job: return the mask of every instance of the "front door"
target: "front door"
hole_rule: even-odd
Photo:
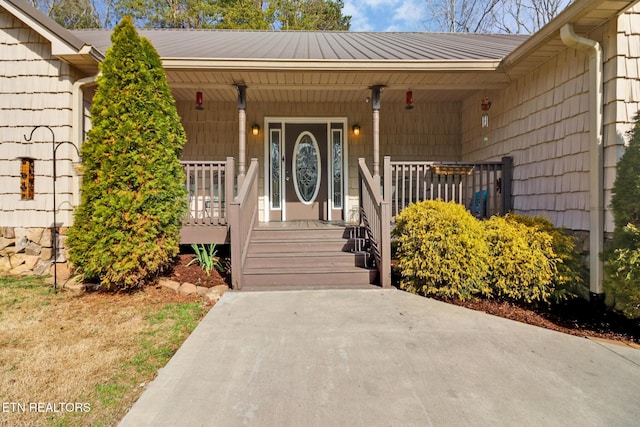
[[[269,192],[270,204],[269,220],[338,220],[343,218],[344,181],[343,137],[344,123],[329,121],[319,122],[303,122],[287,123],[286,121],[268,124],[269,134],[269,159],[270,171],[268,179],[271,188]]]
[[[324,220],[328,219],[326,166],[327,162],[327,124],[285,124],[285,163],[284,168],[285,184],[286,216],[287,220]]]

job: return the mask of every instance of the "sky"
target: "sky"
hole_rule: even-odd
[[[344,5],[343,14],[352,16],[351,23],[351,31],[398,31],[402,32],[411,31],[428,31],[426,18],[427,6],[425,0],[344,0]]]

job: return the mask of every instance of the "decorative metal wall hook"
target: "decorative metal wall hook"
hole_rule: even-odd
[[[56,154],[59,147],[65,144],[70,144],[75,150],[79,158],[81,158],[80,152],[77,146],[70,141],[63,141],[56,143],[54,131],[48,125],[38,125],[33,128],[29,136],[24,135],[25,142],[31,142],[35,131],[40,128],[44,128],[50,131],[52,138],[52,150],[53,172],[52,176],[53,188],[53,224],[52,228],[53,250],[54,280],[54,292],[57,292],[57,263],[58,253],[57,222],[56,187],[57,174],[56,159]]]

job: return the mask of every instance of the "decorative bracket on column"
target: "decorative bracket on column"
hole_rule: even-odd
[[[236,84],[238,96],[237,101],[238,109],[241,110],[246,110],[246,92],[247,86],[243,84]]]
[[[371,91],[372,109],[375,110],[380,110],[380,107],[381,95],[384,90],[385,86],[383,85],[376,85],[371,87]]]

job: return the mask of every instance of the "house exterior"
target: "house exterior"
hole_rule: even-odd
[[[580,235],[589,258],[591,294],[601,295],[602,267],[598,255],[613,224],[609,203],[617,164],[640,102],[640,7],[633,1],[578,0],[537,33],[530,36],[469,34],[140,30],[160,53],[188,139],[183,153],[191,208],[183,233],[183,242],[228,242],[238,251],[256,223],[308,220],[359,222],[365,207],[362,167],[370,174],[371,203],[391,218],[408,200],[440,197],[479,207],[473,197],[480,197],[482,216],[511,209],[526,215],[543,215]],[[21,0],[0,0],[0,163],[0,271],[46,273],[52,256],[53,180],[53,152],[56,148],[56,210],[60,248],[78,198],[77,152],[90,125],[88,112],[99,64],[110,44],[109,30],[66,31]],[[384,253],[387,243],[377,242]]]

